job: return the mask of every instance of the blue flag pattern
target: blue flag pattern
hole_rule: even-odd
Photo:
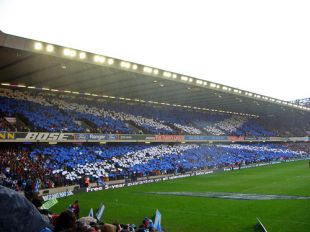
[[[160,232],[162,231],[161,226],[161,214],[157,208],[155,216],[154,225],[155,229]]]

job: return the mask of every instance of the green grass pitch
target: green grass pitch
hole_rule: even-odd
[[[208,175],[192,177],[130,187],[97,192],[81,193],[62,199],[51,210],[58,213],[67,208],[75,199],[79,200],[82,216],[87,215],[91,207],[95,210],[102,201],[106,207],[103,220],[107,222],[133,223],[138,226],[145,216],[153,216],[156,209],[162,213],[162,225],[168,232],[209,231],[215,232],[226,231],[233,231],[237,232],[246,231],[252,231],[257,217],[261,219],[268,231],[285,232],[291,231],[295,232],[310,231],[310,200],[238,200],[183,196],[159,195],[144,194],[143,192],[225,192],[304,196],[310,196],[310,169],[307,161],[292,162],[228,172],[224,172]]]

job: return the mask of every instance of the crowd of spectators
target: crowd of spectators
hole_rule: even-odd
[[[6,144],[0,146],[0,193],[4,186],[17,191],[36,192],[40,189],[77,184],[81,186],[85,186],[87,178],[92,183],[98,183],[103,180],[125,179],[130,176],[143,177],[152,175],[178,173],[202,169],[216,169],[228,167],[236,167],[256,163],[310,158],[310,143],[300,143],[278,144],[272,143],[256,144],[251,144],[116,144],[102,145],[92,144],[86,145],[72,144],[62,145],[15,144],[10,145]],[[275,136],[280,134],[280,127],[274,128],[274,125],[248,117],[188,110],[172,107],[94,98],[89,96],[83,96],[35,91],[25,91],[0,88],[0,131],[22,131],[19,127],[10,123],[8,118],[14,118],[23,121],[23,130],[30,131],[67,132],[90,132],[131,134],[135,133],[208,135],[265,136]],[[45,232],[52,231],[155,231],[149,218],[145,218],[140,226],[102,223],[92,220],[85,223],[79,219],[75,206],[54,217],[49,216],[49,222]],[[41,205],[37,198],[29,198],[38,209]],[[308,128],[296,128],[297,134],[302,133]],[[38,211],[45,215],[46,211]]]
[[[83,178],[87,177],[93,182],[97,182],[102,177],[113,178],[117,177],[124,178],[129,174],[136,174],[141,177],[153,174],[182,173],[199,169],[231,168],[232,169],[252,164],[310,158],[310,143],[296,143],[278,144],[274,143],[258,144],[186,144],[170,145],[166,144],[150,145],[145,144],[105,145],[89,145],[85,146],[73,145],[38,146],[30,144],[5,146],[0,147],[0,187],[1,207],[3,211],[19,208],[6,219],[6,223],[0,223],[0,230],[7,231],[23,231],[22,225],[29,225],[28,229],[35,227],[35,231],[46,232],[74,231],[81,232],[114,232],[118,231],[127,232],[132,231],[143,232],[150,231],[157,232],[152,220],[145,217],[140,225],[113,223],[102,222],[91,216],[79,218],[80,209],[77,200],[60,214],[54,214],[50,211],[42,208],[42,199],[38,198],[37,193],[39,188],[50,188],[58,186],[77,184],[84,185]],[[25,200],[23,195],[8,189],[3,186],[19,191],[23,189],[29,201]],[[27,220],[22,224],[14,223],[10,225],[15,220]],[[23,211],[28,213],[23,215]]]
[[[58,215],[41,208],[42,202],[35,193],[41,188],[49,188],[74,184],[85,185],[83,178],[89,178],[91,182],[99,182],[99,178],[124,178],[130,174],[134,174],[141,177],[153,174],[182,173],[199,169],[232,168],[252,164],[299,159],[310,158],[310,143],[299,143],[277,144],[270,143],[262,144],[186,144],[170,145],[166,144],[150,145],[145,144],[105,145],[89,145],[85,146],[73,145],[38,146],[30,144],[5,146],[1,146],[0,153],[0,194],[2,199],[9,198],[11,203],[7,204],[1,203],[2,210],[15,206],[27,208],[27,212],[31,211],[31,216],[27,213],[27,223],[41,232],[76,231],[80,232],[129,231],[145,232],[156,231],[152,221],[148,218],[144,218],[140,226],[136,226],[132,224],[108,223],[100,221],[92,217],[85,217],[79,218],[79,208],[77,200],[67,209]],[[7,219],[6,223],[0,223],[0,228],[7,230],[10,221],[24,218],[26,215],[21,215],[25,210],[18,210]],[[21,194],[17,195],[3,186],[19,191],[24,190],[25,194],[33,205],[23,199]],[[13,231],[23,231],[23,228],[19,228],[19,224],[14,224]]]
[[[31,131],[66,132],[90,132],[130,134],[137,133],[164,134],[190,134],[197,135],[201,134],[212,135],[232,135],[275,136],[272,130],[266,129],[263,125],[248,117],[242,116],[234,116],[226,114],[219,114],[178,108],[165,106],[156,106],[145,103],[137,103],[103,99],[91,97],[57,93],[51,93],[43,91],[25,91],[0,88],[0,112],[3,116],[18,117],[25,122]],[[4,125],[0,124],[0,130],[5,131],[8,125]],[[87,129],[84,124],[80,123],[81,121],[87,123],[88,127]]]
[[[160,174],[174,173],[190,171],[200,169],[214,169],[226,167],[239,164],[245,165],[253,163],[266,162],[309,157],[309,143],[295,143],[293,145],[270,144],[254,144],[248,145],[234,144],[224,145],[219,144],[215,145],[211,144],[184,144],[170,145],[166,144],[150,145],[145,144],[107,145],[52,145],[39,146],[33,145],[13,146],[9,148],[6,146],[2,146],[0,152],[0,167],[1,173],[0,184],[19,190],[29,188],[34,190],[38,184],[38,188],[48,188],[67,185],[77,184],[83,187],[85,178],[89,178],[90,182],[98,182],[104,179],[112,180],[123,179],[128,176],[134,175],[138,177]]]
[[[0,231],[13,232],[22,232],[26,231],[41,232],[156,232],[158,227],[154,225],[152,219],[145,217],[139,226],[132,224],[123,224],[116,222],[112,223],[108,223],[98,214],[89,215],[89,216],[80,217],[79,213],[80,209],[78,200],[74,201],[69,207],[59,214],[53,212],[49,209],[43,208],[43,199],[36,193],[29,191],[24,193],[25,195],[19,193],[6,187],[0,186],[0,195],[1,199],[0,204],[1,209],[0,226]],[[165,231],[162,227],[159,231]]]

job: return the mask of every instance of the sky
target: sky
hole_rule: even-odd
[[[111,1],[101,0],[90,0],[86,1],[72,0],[0,0],[0,30],[6,33],[43,41],[105,55],[159,68],[178,73],[227,85],[284,100],[291,100],[310,97],[310,1],[292,0],[262,0],[258,1],[244,0],[218,0],[214,1],[202,0],[115,0]]]

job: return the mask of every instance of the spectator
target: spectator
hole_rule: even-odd
[[[56,220],[55,227],[55,232],[60,232],[65,230],[68,231],[75,231],[76,227],[76,219],[73,212],[67,210],[63,212],[62,212]]]
[[[78,200],[76,200],[71,206],[72,210],[75,215],[75,218],[78,219],[79,219],[80,208],[78,202]]]

